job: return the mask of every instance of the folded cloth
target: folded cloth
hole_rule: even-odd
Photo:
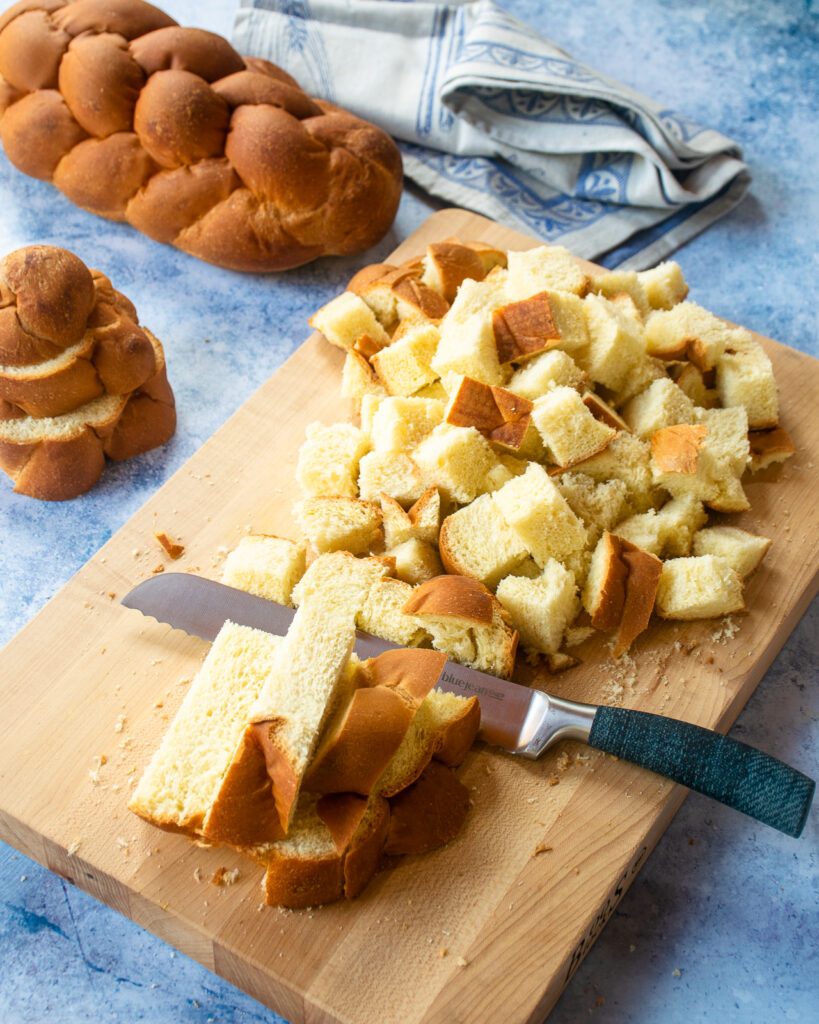
[[[241,53],[270,59],[292,73],[303,87],[383,127],[400,141],[407,176],[431,193],[590,258],[609,252],[605,264],[641,269],[657,262],[738,203],[751,180],[738,145],[715,130],[703,127],[582,64],[489,0],[443,4],[373,0],[241,0],[233,38]]]

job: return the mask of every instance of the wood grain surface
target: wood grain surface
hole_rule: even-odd
[[[160,564],[217,578],[224,553],[249,530],[293,535],[294,462],[308,422],[344,419],[350,412],[338,394],[342,354],[314,335],[81,570],[0,653],[0,837],[233,982],[293,1022],[364,1024],[535,1022],[545,1017],[685,797],[682,788],[578,744],[564,743],[533,764],[477,746],[460,772],[472,792],[473,808],[460,837],[445,849],[388,865],[357,901],[300,913],[261,907],[260,870],[238,856],[157,831],[125,810],[129,793],[178,706],[208,645],[120,606],[118,598]],[[736,634],[722,623],[655,623],[636,645],[633,661],[613,662],[602,639],[579,648],[584,663],[564,674],[535,680],[563,697],[651,710],[722,730],[729,728],[817,589],[816,548],[819,479],[809,447],[816,435],[819,362],[762,338],[773,361],[782,396],[783,420],[799,450],[787,466],[757,475],[747,484],[753,510],[730,520],[774,538],[772,552],[747,585],[748,613],[735,617]],[[523,249],[534,241],[463,210],[438,212],[394,253],[396,261],[421,253],[427,243],[453,234]],[[185,545],[183,558],[171,564],[153,537],[160,529]],[[222,866],[241,869],[237,884],[221,889],[209,881]]]

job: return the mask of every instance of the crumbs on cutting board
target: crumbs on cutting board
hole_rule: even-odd
[[[171,559],[175,560],[181,557],[185,550],[184,545],[173,541],[165,531],[159,531],[154,534],[155,538]]]

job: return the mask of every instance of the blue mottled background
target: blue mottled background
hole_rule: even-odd
[[[817,355],[816,253],[819,86],[816,11],[799,0],[724,0],[715,4],[682,0],[587,0],[583,3],[500,0],[579,58],[740,141],[755,176],[751,195],[736,211],[678,253],[696,300],[726,317]],[[363,259],[325,261],[278,277],[252,278],[214,269],[76,209],[50,187],[19,175],[0,155],[0,253],[34,241],[62,244],[105,272],[134,300],[144,321],[164,340],[180,413],[179,433],[165,449],[110,469],[94,492],[71,503],[49,505],[15,497],[0,479],[0,642],[8,639],[191,453],[267,378],[305,336],[307,314],[337,291]],[[550,1024],[571,1024],[589,1018],[613,1024],[675,1024],[819,1020],[819,875],[816,812],[800,841],[791,840],[695,795],[689,798],[550,1017]],[[144,1021],[150,1024],[275,1022],[280,1018],[150,935],[0,843],[0,1023]],[[814,777],[819,774],[817,676],[819,617],[815,606],[801,622],[736,725],[734,735],[784,758]],[[181,22],[230,33],[234,3],[165,0],[164,7]],[[423,221],[431,205],[407,192],[392,232],[368,258],[381,258]]]

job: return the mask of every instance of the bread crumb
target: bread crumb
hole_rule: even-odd
[[[164,564],[158,564],[151,570],[152,574],[158,574],[164,572],[165,568]]]
[[[211,878],[211,884],[220,887],[227,887],[232,885],[237,881],[240,876],[240,871],[238,868],[228,869],[224,867],[219,867]]]
[[[448,951],[447,947],[440,947],[439,952],[438,950],[438,955],[440,958],[444,958],[448,955]]]
[[[175,560],[181,557],[185,550],[184,545],[174,542],[165,532],[161,531],[154,534],[156,539],[166,552],[171,559]]]
[[[131,553],[133,558],[137,559],[141,556],[142,552],[140,548],[134,548]]]
[[[739,631],[741,623],[732,616],[728,616],[720,623],[711,635],[712,641],[721,645],[725,645],[728,641],[734,638]]]
[[[114,733],[122,733],[127,719],[125,714],[120,714],[117,718],[114,727]]]
[[[535,848],[534,852],[536,856],[542,854],[554,851],[553,850],[553,847],[545,844],[542,842],[537,844]]]
[[[677,978],[681,977],[681,971],[679,968],[675,968],[672,972],[672,976]]]
[[[604,996],[598,996],[595,1001],[595,1007],[599,1008],[603,1006],[606,1001]]]
[[[193,875],[194,879],[197,883],[201,882],[203,877],[201,867],[197,866],[194,870]]]
[[[559,784],[561,779],[556,775],[550,775],[547,779],[549,786],[555,786]]]
[[[70,857],[75,855],[78,851],[80,847],[81,843],[81,839],[74,839],[69,845],[66,850],[67,855]]]
[[[460,967],[464,967],[468,966],[468,961],[464,957],[460,956],[456,960],[456,964]]]
[[[107,757],[105,754],[101,754],[96,757],[92,763],[92,767],[89,771],[89,778],[93,785],[98,785],[100,781],[100,777],[99,773],[101,768],[107,763]]]

